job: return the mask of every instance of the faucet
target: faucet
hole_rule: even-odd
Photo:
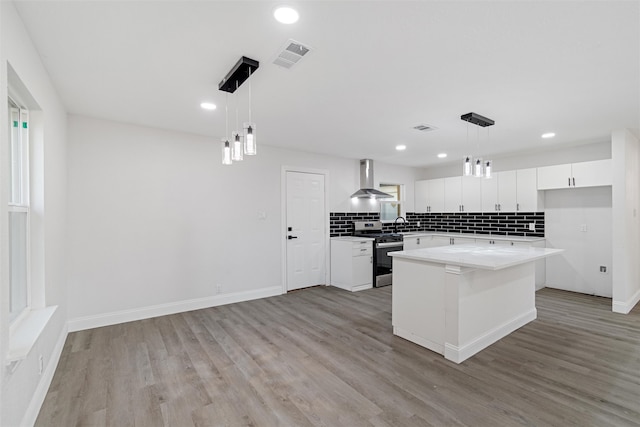
[[[405,225],[406,223],[407,222],[405,218],[401,216],[398,216],[394,221],[394,233],[397,233],[397,222],[399,219],[403,219],[402,220]]]

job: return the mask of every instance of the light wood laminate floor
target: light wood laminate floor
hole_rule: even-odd
[[[391,287],[351,293],[330,287],[317,287],[271,298],[223,306],[73,333],[68,336],[55,376],[37,420],[37,426],[279,426],[615,426],[640,425],[640,306],[627,315],[611,313],[611,300],[544,288],[536,296],[539,318],[459,365],[391,334]]]

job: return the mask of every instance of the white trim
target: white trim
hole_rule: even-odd
[[[640,300],[640,288],[629,300],[622,302],[617,301],[613,300],[612,305],[612,311],[616,313],[628,314]]]
[[[533,309],[496,327],[467,344],[460,346],[456,346],[449,343],[445,343],[444,354],[445,358],[459,364],[465,360],[501,339],[523,326],[537,318],[537,311],[534,307]]]
[[[73,332],[88,329],[139,320],[160,316],[212,307],[274,296],[281,294],[281,286],[273,286],[256,290],[238,292],[229,294],[224,294],[208,297],[187,300],[114,312],[75,318],[68,321],[68,326],[69,332]]]
[[[66,324],[62,330],[57,341],[45,370],[44,371],[36,389],[21,422],[20,426],[33,426],[35,423],[50,386],[60,358],[62,353],[68,332],[68,328]]]
[[[288,292],[287,277],[287,267],[286,238],[283,237],[287,235],[286,200],[287,196],[286,189],[286,176],[287,172],[295,172],[324,175],[324,195],[325,217],[325,283],[328,287],[330,283],[330,229],[328,196],[329,180],[329,171],[324,169],[320,169],[283,165],[281,168],[281,236],[283,236],[281,246],[281,259],[282,291],[283,294]]]
[[[394,326],[393,329],[393,334],[435,352],[439,354],[444,354],[444,345],[440,343],[422,337],[404,329]]]
[[[5,360],[5,364],[23,360],[25,359],[46,327],[58,307],[59,306],[50,306],[42,309],[30,310],[17,322],[13,323],[10,328],[9,348]]]

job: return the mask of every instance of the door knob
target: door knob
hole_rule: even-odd
[[[293,236],[289,235],[290,236],[287,236],[288,241],[289,240],[293,239],[297,239],[298,238],[297,236]]]

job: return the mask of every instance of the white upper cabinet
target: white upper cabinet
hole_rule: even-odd
[[[492,178],[488,179],[481,179],[481,186],[482,212],[493,212],[498,210],[498,179],[499,173],[493,173]]]
[[[482,179],[482,212],[534,212],[542,209],[541,197],[538,195],[536,179],[536,168],[513,171],[507,171],[494,173],[492,179]]]
[[[576,163],[572,164],[572,185],[577,188],[580,187],[587,187],[612,185],[612,159],[606,159],[604,160]]]
[[[543,193],[539,192],[537,186],[537,169],[535,168],[517,170],[517,177],[516,181],[517,191],[517,203],[516,210],[523,212],[531,212],[542,211],[544,206],[543,201]]]
[[[459,177],[450,177],[444,179],[444,189],[445,201],[444,212],[479,212],[482,210],[481,183],[482,179],[471,177]]]
[[[563,165],[546,166],[537,168],[537,184],[538,190],[554,189],[561,188],[566,188],[570,187],[571,181],[571,164],[561,164]]]
[[[503,172],[496,173],[498,180],[498,211],[505,212],[515,212],[517,209],[517,184],[516,186],[517,175],[516,171],[507,171]]]
[[[483,179],[467,176],[462,178],[462,211],[467,212],[482,212],[482,201],[483,197],[482,190],[482,183]]]
[[[428,181],[428,196],[429,212],[443,212],[444,210],[445,189],[444,184],[444,179],[434,179]]]
[[[415,181],[415,210],[422,213],[461,212],[534,212],[543,210],[543,194],[537,190],[540,183],[539,168],[520,169],[494,173],[491,179],[460,176],[429,180]],[[588,183],[587,178],[577,177],[576,186],[581,182]],[[567,175],[563,170],[555,173],[559,176]],[[592,166],[589,171],[595,170]],[[557,168],[554,166],[549,169]]]
[[[425,180],[415,181],[414,193],[415,211],[419,213],[436,212],[443,212],[444,208],[444,179],[435,179],[431,180]]]
[[[538,190],[556,189],[586,187],[612,185],[612,166],[611,159],[601,160],[551,166],[537,168],[537,184]]]
[[[429,202],[428,186],[429,182],[428,180],[421,180],[415,182],[414,189],[414,206],[415,212],[420,213],[424,213],[428,212]]]
[[[452,177],[444,178],[444,212],[462,212],[462,177],[458,176],[456,177]]]

